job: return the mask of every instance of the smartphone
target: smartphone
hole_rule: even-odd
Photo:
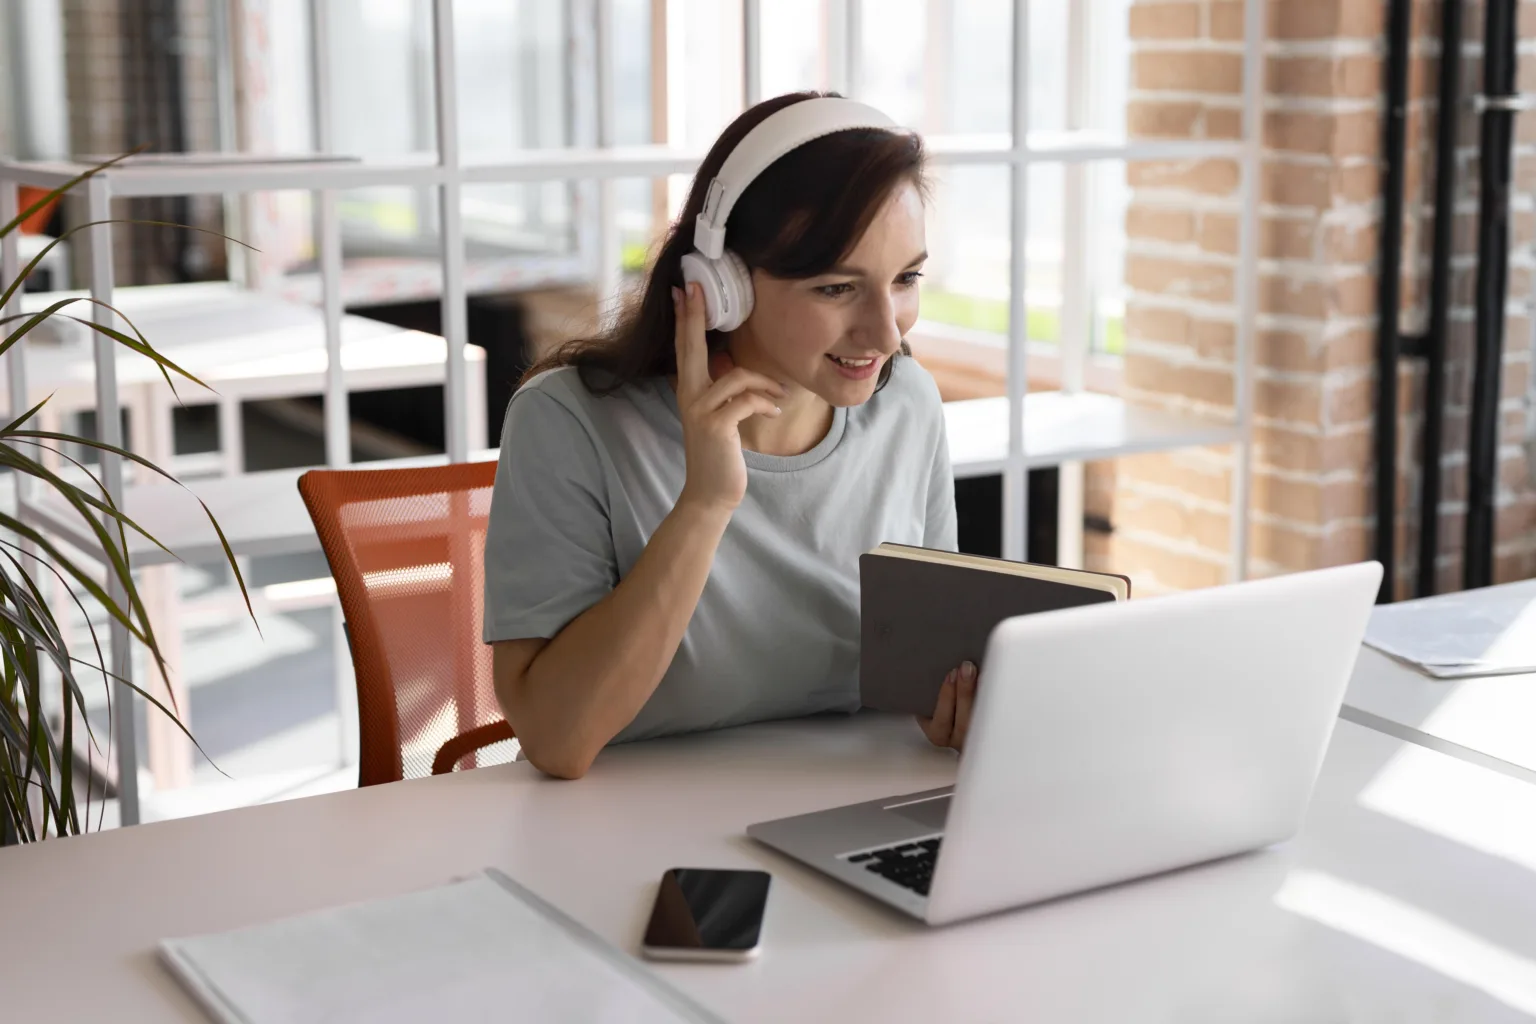
[[[663,874],[642,944],[642,953],[650,959],[740,962],[756,956],[771,876],[764,871],[687,868],[672,868]]]

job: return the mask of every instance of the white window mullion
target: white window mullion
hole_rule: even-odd
[[[114,618],[109,628],[113,680],[115,748],[117,762],[120,824],[139,824],[140,817],[136,723],[137,698],[132,688],[132,652],[128,630]],[[90,317],[95,324],[117,328],[115,315],[107,307],[113,300],[114,278],[111,224],[105,223],[110,217],[110,184],[107,176],[99,175],[86,181],[87,221],[96,224],[89,234],[90,294],[94,300]],[[93,333],[97,439],[108,445],[123,446],[116,364],[117,342],[104,334]],[[123,475],[121,458],[108,452],[99,452],[100,479],[109,500],[121,508],[123,501]],[[121,606],[126,604],[125,590],[114,574],[107,574],[107,595]]]
[[[826,89],[848,95],[850,87],[850,55],[852,44],[849,20],[849,0],[823,0],[822,8],[823,14],[823,72]]]
[[[13,344],[5,360],[10,417],[14,418],[29,407],[23,353],[27,340],[23,337]],[[0,282],[10,283],[16,280],[20,272],[18,244],[18,232],[13,231],[0,240]],[[12,181],[0,182],[0,224],[9,223],[19,212],[19,190]],[[16,315],[21,312],[22,289],[17,289],[8,305],[0,308],[0,316]],[[19,485],[24,477],[18,474],[17,481]]]
[[[863,76],[862,59],[863,26],[863,7],[862,0],[842,0],[843,7],[844,41],[845,54],[844,61],[844,79],[843,90],[846,96],[855,97],[862,95]]]
[[[1239,440],[1234,444],[1229,511],[1229,578],[1235,582],[1246,578],[1248,571],[1248,516],[1251,493],[1251,463],[1253,424],[1253,367],[1254,332],[1257,313],[1257,275],[1259,183],[1262,157],[1261,113],[1265,68],[1263,57],[1265,5],[1261,0],[1247,0],[1245,7],[1243,91],[1243,153],[1241,171],[1239,228],[1239,270],[1237,278],[1234,414]]]
[[[342,360],[342,245],[336,191],[327,189],[315,192],[318,227],[318,258],[327,363],[324,400],[324,436],[326,465],[333,468],[345,467],[351,463],[349,428],[349,398]]]
[[[1091,216],[1092,163],[1078,162],[1063,165],[1063,216],[1061,290],[1058,318],[1058,345],[1061,369],[1061,390],[1068,394],[1082,391],[1094,313],[1091,268],[1095,265]],[[1094,0],[1069,0],[1067,18],[1065,126],[1069,133],[1088,128],[1092,101],[1089,32]],[[1057,562],[1064,566],[1081,569],[1083,562],[1084,465],[1080,462],[1065,462],[1058,467]]]
[[[1015,0],[1013,12],[1012,55],[1012,109],[1011,114],[1012,150],[1010,157],[1010,246],[1009,333],[1006,370],[1006,385],[1009,413],[1007,454],[1003,477],[1002,516],[1002,539],[1003,557],[1022,561],[1027,551],[1027,507],[1028,481],[1023,432],[1024,400],[1027,389],[1027,325],[1028,311],[1026,295],[1028,220],[1029,34],[1029,0]]]
[[[744,106],[751,107],[762,100],[762,84],[761,0],[743,0],[743,84]]]
[[[438,161],[443,175],[440,186],[440,246],[442,265],[442,332],[447,347],[444,385],[446,449],[450,463],[468,459],[467,372],[465,349],[467,334],[467,314],[464,275],[461,166],[459,150],[456,57],[453,33],[453,0],[433,0],[433,34]]]

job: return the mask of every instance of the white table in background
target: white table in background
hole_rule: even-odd
[[[328,358],[321,310],[222,282],[120,289],[112,300],[159,352],[208,384],[215,394],[172,376],[181,400],[191,404],[214,402],[220,407],[221,444],[228,474],[242,470],[239,405],[246,401],[323,394]],[[440,337],[353,315],[342,315],[341,357],[348,391],[443,384],[447,343]],[[62,319],[39,329],[26,351],[27,386],[33,402],[52,394],[46,416],[95,408],[93,331]],[[171,457],[170,416],[177,399],[152,361],[120,347],[116,357],[121,406],[130,410],[134,450],[168,469]],[[469,447],[485,448],[484,351],[466,345]],[[28,293],[23,308],[32,312],[65,297],[64,293]],[[92,305],[80,301],[61,312],[90,319]]]
[[[1363,649],[1345,699],[1343,717],[1403,739],[1536,783],[1536,673],[1440,680],[1367,646]],[[1486,588],[1495,598],[1500,588]]]
[[[0,929],[0,984],[7,1018],[42,1021],[58,1014],[119,1022],[201,1020],[195,1007],[154,960],[154,944],[163,937],[231,928],[340,903],[396,894],[496,865],[624,949],[634,951],[658,876],[673,865],[763,867],[774,873],[762,956],[748,965],[667,965],[663,975],[729,1019],[743,1021],[1530,1021],[1536,1014],[1536,833],[1517,824],[1536,819],[1536,787],[1345,722],[1339,723],[1303,834],[1270,851],[934,931],[748,841],[742,829],[755,820],[944,784],[953,778],[954,757],[928,747],[908,720],[866,715],[779,723],[613,749],[578,783],[557,782],[521,763],[127,829],[0,853],[0,905],[21,927]]]
[[[230,477],[205,478],[187,481],[184,485],[161,480],[125,488],[124,513],[160,538],[175,553],[175,558],[137,534],[128,534],[129,555],[135,568],[145,568],[180,560],[191,564],[221,561],[223,549],[200,501],[207,503],[236,555],[267,556],[319,550],[319,539],[297,489],[298,479],[312,467],[249,472]],[[46,496],[34,505],[30,519],[79,545],[89,544],[71,507],[56,497]],[[441,454],[366,462],[350,467],[357,469],[383,469],[447,464]],[[470,451],[469,462],[495,460],[497,449]]]

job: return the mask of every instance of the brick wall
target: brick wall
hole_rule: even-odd
[[[1385,4],[1355,0],[1268,0],[1254,393],[1250,569],[1256,576],[1369,558],[1372,549],[1375,297]],[[1233,409],[1237,168],[1225,160],[1132,165],[1126,172],[1133,195],[1128,215],[1126,397],[1161,407],[1226,415]],[[1128,126],[1141,137],[1230,138],[1240,133],[1242,4],[1236,0],[1140,0],[1129,14],[1134,53]],[[1151,592],[1220,583],[1227,564],[1232,450],[1214,448],[1121,460],[1113,498],[1115,533],[1107,559]],[[1470,345],[1476,129],[1468,117],[1463,162],[1446,430],[1441,573],[1443,590],[1459,579]],[[1511,315],[1507,337],[1497,579],[1536,576],[1536,495],[1529,470],[1531,326],[1524,315]],[[1416,9],[1405,221],[1403,324],[1408,331],[1423,329],[1430,230],[1438,4]],[[1415,570],[1421,369],[1405,362],[1400,372],[1402,420],[1398,479],[1400,578],[1408,586]],[[1536,149],[1522,141],[1520,217],[1511,273],[1512,311],[1530,298]],[[1480,42],[1481,20],[1473,12],[1466,38]]]

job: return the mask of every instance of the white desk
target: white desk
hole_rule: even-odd
[[[162,936],[229,928],[342,902],[397,893],[496,865],[626,950],[634,950],[659,874],[673,864],[765,867],[775,875],[762,957],[751,965],[669,965],[662,973],[733,1021],[924,1021],[1529,1021],[1536,1012],[1536,833],[1515,823],[1536,819],[1536,788],[1341,721],[1302,837],[1274,851],[932,931],[750,842],[741,832],[753,820],[947,783],[954,758],[925,744],[910,721],[874,715],[767,725],[609,750],[580,783],[553,782],[523,763],[144,826],[0,853],[0,907],[23,927],[0,928],[0,988],[11,1020],[52,1020],[63,1005],[75,1019],[127,1022],[202,1019],[151,954]]]
[[[1345,699],[1344,717],[1389,734],[1536,783],[1536,673],[1440,680],[1369,647],[1364,647]],[[1474,603],[1484,594],[1492,601],[1508,600],[1509,586],[1488,588],[1461,596]],[[1505,620],[1490,613],[1488,617],[1497,623]]]
[[[1343,717],[1409,741],[1536,783],[1536,674],[1444,680],[1432,678],[1367,646],[1362,652],[1347,694]]]

